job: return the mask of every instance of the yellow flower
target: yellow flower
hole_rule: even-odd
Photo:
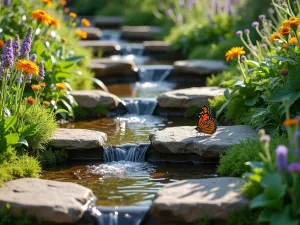
[[[49,101],[43,101],[43,105],[47,107],[51,104],[50,103]]]
[[[276,40],[280,39],[280,33],[276,32],[276,33],[271,34],[270,39],[269,37],[270,42],[274,42],[274,40]]]
[[[40,85],[42,88],[46,87],[46,83],[45,82],[41,82]]]
[[[59,90],[63,90],[66,89],[66,85],[63,83],[57,83],[56,86]]]
[[[84,26],[88,26],[86,27],[90,26],[91,26],[91,25],[90,21],[84,18],[81,20],[81,24]]]
[[[297,28],[298,25],[300,25],[300,18],[291,17],[289,20],[284,20],[282,23],[282,25],[286,27]]]
[[[290,33],[290,28],[285,26],[281,26],[279,32],[281,35],[289,35]]]
[[[246,54],[246,52],[242,49],[245,47],[234,47],[232,48],[228,51],[227,51],[225,55],[226,57],[226,61],[227,61],[234,58],[239,56],[242,55]]]
[[[284,121],[284,126],[294,126],[298,124],[300,122],[296,119],[288,119]]]
[[[67,4],[67,1],[65,0],[61,0],[60,3],[63,7],[64,6]]]
[[[81,38],[84,39],[88,38],[87,37],[87,33],[79,29],[76,29],[75,34]]]
[[[37,101],[31,96],[27,98],[26,101],[28,103],[32,105]]]
[[[296,37],[291,37],[293,38],[290,38],[288,42],[289,42],[290,45],[295,45],[299,42],[298,41]]]
[[[59,29],[60,27],[61,26],[59,21],[55,18],[51,18],[51,21],[49,25],[52,25],[57,26],[55,27]]]
[[[43,0],[43,1],[47,7],[52,7],[52,1],[50,0]]]
[[[31,13],[31,17],[38,20],[43,22],[47,25],[49,25],[51,22],[51,17],[46,11],[42,10],[36,10]]]
[[[32,85],[31,87],[33,91],[39,91],[41,88],[41,86],[39,85]]]
[[[17,70],[21,70],[27,74],[38,75],[39,69],[39,67],[33,62],[29,60],[21,60],[17,62],[15,68]]]
[[[74,20],[77,16],[77,14],[73,12],[70,12],[69,14],[70,18],[71,16]]]
[[[0,48],[3,48],[5,44],[3,40],[0,40]]]

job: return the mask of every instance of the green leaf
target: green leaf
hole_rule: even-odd
[[[230,98],[230,94],[229,89],[226,89],[224,92],[224,96],[228,101]]]
[[[252,67],[259,68],[260,66],[258,62],[250,60],[245,60],[244,62],[248,65],[250,65]]]
[[[65,61],[70,62],[77,63],[84,59],[86,57],[82,56],[71,56],[73,57],[66,58]]]
[[[11,146],[17,144],[19,140],[19,135],[16,133],[11,133],[5,136],[7,146]]]
[[[291,207],[286,206],[285,207],[282,211],[275,213],[272,214],[270,225],[297,225],[299,224],[299,220],[298,219],[294,219],[291,217],[290,208]]]
[[[67,110],[63,109],[59,109],[55,111],[55,114],[64,113],[69,113]]]
[[[279,60],[281,62],[289,62],[297,64],[297,60],[296,62],[293,58],[289,57],[278,56],[275,56],[271,57],[271,58]]]
[[[262,168],[263,167],[263,163],[259,161],[252,161],[250,162],[246,162],[246,166],[247,164],[251,169]]]
[[[9,116],[11,117],[7,117],[5,120],[4,125],[4,130],[6,133],[9,129],[13,128],[17,121],[17,118],[14,116]]]
[[[92,78],[93,81],[103,90],[107,92],[109,92],[107,88],[104,83],[100,80],[96,78]]]
[[[267,222],[269,222],[271,219],[273,211],[268,209],[264,209],[264,211],[263,209],[259,215],[258,220],[258,222],[262,223]]]
[[[59,72],[55,74],[55,78],[58,80],[64,80],[72,77],[72,74],[68,72]]]
[[[296,92],[290,89],[285,87],[286,88],[280,88],[275,91],[272,96],[270,101],[273,102],[280,102],[285,98],[289,98],[289,104],[291,105],[297,100],[300,98],[300,92]]]
[[[38,124],[33,124],[31,125],[27,125],[19,128],[18,131],[21,138],[24,138],[35,135],[37,131]]]
[[[244,104],[248,106],[254,106],[256,103],[259,97],[258,94],[257,96],[249,97],[244,100]]]

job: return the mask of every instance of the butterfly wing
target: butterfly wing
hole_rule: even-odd
[[[211,115],[211,109],[209,105],[204,105],[201,109],[201,111],[199,115],[199,116],[203,114],[206,114]]]
[[[216,132],[217,128],[217,122],[214,118],[210,118],[204,121],[204,122],[200,124],[199,129],[202,133],[209,134],[214,134]]]

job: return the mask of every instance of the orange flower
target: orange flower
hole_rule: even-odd
[[[228,51],[227,51],[225,55],[226,57],[226,61],[230,61],[229,60],[239,56],[242,55],[246,54],[246,52],[242,49],[245,47],[234,47],[232,48]]]
[[[88,38],[87,37],[87,33],[79,29],[76,29],[75,34],[81,38],[84,39]]]
[[[40,85],[42,88],[46,87],[46,83],[45,82],[41,82]]]
[[[3,48],[5,44],[3,40],[0,40],[0,48]]]
[[[61,28],[59,27],[61,26],[59,21],[55,18],[51,18],[51,21],[49,25],[53,25],[56,26],[57,29]]]
[[[43,0],[43,1],[47,7],[52,7],[52,1],[50,0]]]
[[[288,42],[289,42],[290,45],[295,45],[299,42],[298,41],[296,37],[291,37],[293,38],[290,38]]]
[[[290,28],[285,26],[281,26],[279,32],[281,35],[289,35],[290,33]]]
[[[39,85],[32,85],[31,87],[33,91],[39,91],[41,88],[41,86]]]
[[[31,13],[31,17],[38,20],[43,22],[47,25],[49,25],[51,22],[51,17],[46,11],[42,10],[36,10]]]
[[[66,89],[66,85],[63,83],[57,83],[56,86],[59,90],[63,90]]]
[[[60,3],[63,7],[64,6],[67,4],[67,1],[65,0],[61,0]]]
[[[27,98],[26,101],[28,103],[31,105],[32,105],[37,101],[31,96]]]
[[[61,40],[65,43],[67,43],[67,38],[66,37],[62,37]]]
[[[77,16],[77,14],[73,12],[70,12],[69,14],[70,18],[71,16],[74,20]]]
[[[280,33],[277,32],[272,34],[271,35],[269,39],[271,42],[275,42],[273,41],[276,40],[280,39]]]
[[[47,107],[49,107],[50,103],[49,101],[43,101],[43,105]]]
[[[29,60],[21,60],[17,62],[15,68],[17,70],[21,70],[27,74],[38,75],[39,69],[39,67],[33,62]]]
[[[84,26],[88,26],[86,27],[90,26],[91,26],[91,25],[90,21],[84,18],[81,20],[81,24]]]
[[[284,121],[284,126],[294,126],[298,124],[300,122],[296,119],[288,119]]]
[[[289,46],[285,43],[283,43],[282,46],[287,49],[288,47]]]
[[[68,8],[64,8],[64,12],[67,13],[69,13],[70,9]]]
[[[282,23],[283,26],[293,28],[291,29],[296,28],[297,28],[298,25],[300,25],[300,18],[291,17],[289,20],[284,20]]]

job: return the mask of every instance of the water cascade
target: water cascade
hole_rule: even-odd
[[[157,100],[154,98],[123,98],[125,105],[126,108],[129,114],[142,115],[152,115],[157,105]]]
[[[145,66],[139,66],[138,69],[139,81],[140,83],[151,82],[160,82],[165,81],[166,78],[171,74],[173,67],[174,66],[168,65],[147,65]]]
[[[104,150],[104,162],[107,163],[107,162],[120,161],[140,162],[144,162],[145,160],[145,155],[147,151],[148,147],[148,145],[122,145],[124,146],[110,147],[105,147]]]

